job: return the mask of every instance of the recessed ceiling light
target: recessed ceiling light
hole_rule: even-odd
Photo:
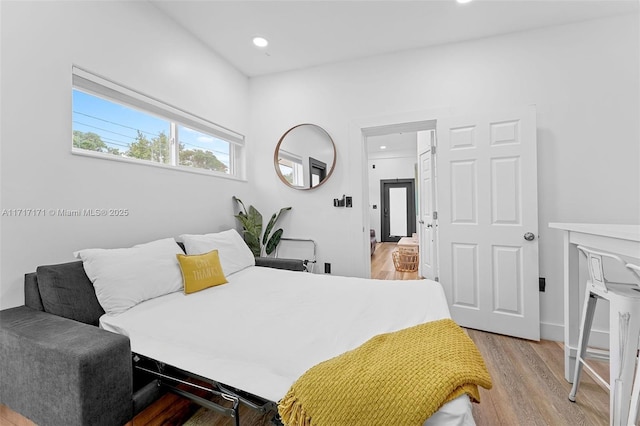
[[[383,150],[387,148],[387,147],[383,145],[379,147],[381,148],[379,149]]]
[[[461,4],[465,4],[470,2],[473,0],[457,0],[457,2]]]
[[[262,37],[257,36],[253,38],[253,44],[258,47],[266,47],[268,44],[268,40]]]

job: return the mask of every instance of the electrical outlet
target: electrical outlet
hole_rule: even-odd
[[[541,292],[545,292],[546,286],[546,282],[545,278],[541,277],[539,279],[539,291]]]
[[[331,263],[325,263],[324,266],[324,270],[325,274],[331,274]]]

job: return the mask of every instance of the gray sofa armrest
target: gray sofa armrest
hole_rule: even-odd
[[[128,337],[113,333],[76,321],[21,306],[0,311],[0,375],[2,382],[0,389],[0,402],[41,425],[121,425],[132,419],[132,367],[130,345]]]
[[[274,258],[264,257],[256,257],[255,262],[256,266],[267,267],[279,269],[285,269],[295,271],[305,271],[303,260],[297,259]]]

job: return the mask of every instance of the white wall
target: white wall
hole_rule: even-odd
[[[401,53],[248,80],[145,2],[1,2],[1,172],[1,208],[128,208],[132,214],[126,218],[0,217],[0,308],[22,304],[22,275],[40,264],[70,261],[72,251],[82,248],[124,246],[180,233],[213,231],[235,225],[230,195],[235,194],[259,208],[266,217],[285,205],[294,207],[282,220],[285,236],[314,238],[318,243],[318,262],[332,262],[335,275],[366,275],[362,260],[368,257],[367,205],[360,195],[367,184],[362,141],[352,132],[358,122],[425,111],[455,111],[537,104],[540,244],[540,273],[547,278],[547,292],[541,295],[542,335],[562,339],[562,258],[560,233],[547,229],[547,223],[567,221],[640,223],[639,71],[638,16],[618,17]],[[74,63],[247,135],[252,155],[248,160],[248,183],[71,155],[71,67]],[[311,191],[297,191],[282,184],[274,173],[273,150],[282,133],[294,125],[308,121],[322,126],[334,137],[338,157],[335,172],[326,184]],[[332,207],[332,200],[345,194],[355,196],[353,209]]]
[[[122,247],[183,233],[211,232],[235,226],[231,195],[250,198],[250,186],[245,182],[71,155],[71,65],[75,64],[244,134],[248,132],[248,79],[169,20],[148,2],[2,2],[1,31],[1,106],[2,112],[1,209],[37,208],[41,209],[125,208],[130,210],[129,217],[2,217],[0,308],[23,304],[23,274],[34,270],[37,265],[70,261],[74,250],[91,247]]]
[[[363,265],[367,240],[364,236],[368,206],[360,197],[362,185],[367,186],[361,138],[354,134],[354,124],[374,118],[433,110],[458,111],[536,104],[537,108],[540,259],[540,275],[547,278],[547,291],[541,294],[542,337],[562,340],[562,257],[560,233],[546,226],[554,222],[640,223],[640,137],[638,125],[639,107],[639,47],[638,15],[599,20],[408,52],[252,79],[250,83],[251,103],[251,133],[255,138],[255,173],[262,178],[256,182],[264,204],[274,209],[286,204],[293,206],[284,234],[317,239],[319,262],[331,261],[335,275],[366,275]],[[338,152],[336,171],[325,185],[313,191],[296,191],[281,184],[274,172],[272,162],[273,149],[281,134],[293,125],[309,121],[322,126],[333,136]],[[333,208],[330,200],[343,194],[354,195],[354,209]]]

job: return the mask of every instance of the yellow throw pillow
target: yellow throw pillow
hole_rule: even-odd
[[[184,294],[190,294],[211,287],[226,283],[228,282],[223,272],[219,258],[218,250],[213,250],[207,253],[196,255],[188,255],[176,254],[179,263],[183,278],[184,288]]]

